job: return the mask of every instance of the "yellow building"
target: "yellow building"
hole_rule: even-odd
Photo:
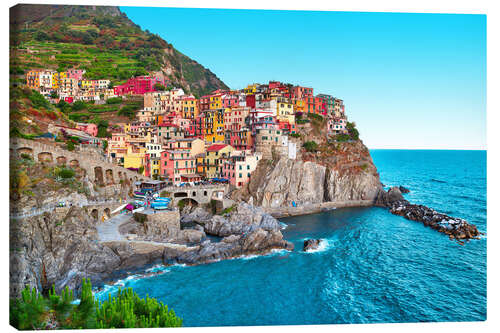
[[[206,178],[220,177],[222,172],[223,164],[226,158],[229,158],[234,151],[234,149],[232,146],[223,144],[215,144],[206,148],[206,153],[204,161]]]
[[[221,96],[219,95],[213,95],[215,96],[210,96],[210,104],[209,109],[212,110],[216,110],[222,108],[222,103]]]
[[[251,84],[253,85],[248,85],[247,88],[244,89],[244,92],[248,95],[250,95],[255,94],[257,86],[257,84]]]
[[[220,143],[224,142],[224,109],[221,108],[217,110],[208,110],[204,112],[205,117],[204,118],[204,129],[203,127],[205,140],[208,144]]]
[[[280,121],[287,122],[290,124],[295,124],[294,108],[292,103],[286,99],[279,99],[278,97],[277,104],[277,119]]]
[[[84,90],[89,90],[93,88],[93,84],[92,80],[81,80],[80,83],[80,88]]]
[[[135,145],[129,145],[127,148],[127,153],[124,157],[124,163],[123,167],[126,168],[130,168],[139,169],[144,166],[143,164],[145,155],[146,153],[146,148],[134,146]],[[144,170],[143,173],[144,175]]]
[[[189,119],[193,120],[194,119],[198,116],[199,112],[199,104],[197,99],[195,98],[184,98],[182,102],[182,117],[185,119]]]
[[[29,88],[34,89],[38,89],[40,86],[40,79],[39,81],[40,71],[38,70],[32,70],[26,73],[26,83]]]
[[[53,75],[52,84],[52,88],[54,89],[58,89],[62,86],[65,79],[67,79],[67,72],[60,72],[58,73],[54,73]]]
[[[293,103],[294,107],[294,111],[297,112],[306,112],[306,100],[304,99],[294,99]]]

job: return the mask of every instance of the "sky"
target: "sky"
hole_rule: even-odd
[[[314,88],[314,94],[325,93],[343,99],[349,121],[354,121],[365,144],[371,149],[486,149],[486,16],[469,14],[431,14],[242,10],[176,8],[119,7],[132,21],[151,32],[159,35],[180,51],[211,70],[232,89],[240,89],[251,83],[264,83],[275,80]]]

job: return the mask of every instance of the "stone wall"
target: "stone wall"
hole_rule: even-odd
[[[29,154],[36,161],[72,167],[74,168],[79,167],[85,171],[88,178],[98,184],[103,186],[117,184],[126,180],[132,182],[140,180],[149,180],[150,178],[141,175],[135,172],[113,164],[108,162],[104,156],[91,151],[71,152],[53,145],[31,140],[17,138],[10,141],[10,148],[11,156],[18,156],[21,154]]]

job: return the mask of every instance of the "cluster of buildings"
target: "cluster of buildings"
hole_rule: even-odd
[[[69,103],[79,100],[86,101],[103,101],[109,98],[130,94],[141,95],[145,93],[154,91],[157,83],[164,85],[165,83],[164,79],[153,76],[140,76],[131,78],[123,84],[111,88],[110,84],[110,80],[90,80],[82,78],[86,70],[78,69],[72,69],[62,72],[44,69],[36,69],[29,71],[26,75],[26,84],[29,88],[37,90],[48,99],[52,101],[50,96],[55,92],[58,96],[57,100],[62,99]]]
[[[272,80],[267,84],[252,84],[241,90],[217,90],[210,94],[196,98],[192,95],[188,95],[181,89],[172,89],[165,91],[155,91],[156,84],[166,85],[163,80],[154,76],[141,76],[132,78],[122,85],[109,88],[109,80],[83,80],[84,70],[72,69],[65,72],[58,72],[46,70],[34,70],[27,73],[27,86],[49,96],[54,91],[62,98],[70,103],[76,100],[98,100],[121,95],[144,95],[144,108],[136,113],[136,120],[129,123],[113,124],[107,147],[107,155],[109,160],[126,168],[140,172],[145,176],[168,181],[176,184],[216,178],[225,179],[235,186],[240,187],[247,184],[260,159],[273,159],[277,153],[295,159],[297,154],[297,145],[292,138],[297,136],[297,125],[306,121],[306,114],[321,115],[327,122],[328,135],[347,133],[345,108],[342,100],[326,94],[314,95],[314,88],[295,86]],[[87,142],[101,146],[100,140],[88,140],[97,135],[96,125],[77,124],[77,130]]]
[[[343,101],[332,96],[323,94],[315,96],[312,88],[289,85],[272,81],[267,84],[252,84],[241,90],[217,90],[210,94],[198,98],[185,94],[182,89],[173,89],[169,91],[150,91],[144,93],[144,108],[136,113],[136,121],[129,123],[115,124],[107,150],[108,157],[115,163],[127,168],[141,172],[146,176],[169,181],[175,184],[218,178],[227,180],[236,187],[240,187],[247,183],[260,160],[274,158],[274,154],[284,155],[292,159],[296,158],[298,148],[293,138],[297,132],[297,122],[301,122],[307,113],[320,115],[327,119],[329,135],[345,133],[347,120]]]

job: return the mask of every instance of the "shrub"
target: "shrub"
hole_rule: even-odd
[[[106,101],[107,104],[118,104],[122,103],[122,97],[111,97],[113,98],[108,98]]]
[[[32,159],[31,155],[24,153],[23,153],[19,156],[21,156],[21,158],[28,160],[32,160]]]
[[[57,176],[64,179],[69,179],[74,177],[75,175],[75,171],[72,169],[64,168],[57,170]]]
[[[34,108],[43,108],[41,107],[48,109],[50,108],[50,104],[45,98],[43,95],[36,91],[32,91],[32,93],[28,97],[32,104]]]
[[[351,137],[347,134],[342,133],[335,135],[335,140],[338,142],[344,142],[349,141]]]
[[[177,205],[179,209],[179,210],[183,210],[183,209],[185,206],[185,202],[184,200],[180,200]]]
[[[296,138],[300,138],[302,136],[298,133],[290,133],[289,136]]]
[[[54,287],[49,292],[48,296],[44,297],[34,289],[30,290],[28,286],[22,291],[21,298],[10,300],[10,324],[20,330],[55,329],[72,329],[121,328],[177,327],[182,326],[182,319],[176,316],[174,310],[169,310],[167,306],[148,296],[143,300],[130,288],[123,290],[119,289],[115,297],[110,297],[101,303],[93,297],[90,280],[82,279],[82,290],[79,304],[73,304],[74,297],[73,292],[66,287],[61,293],[57,294]]]
[[[347,122],[346,127],[352,140],[358,140],[359,138],[359,132],[356,128],[355,125],[356,127],[355,123],[351,122]]]
[[[79,100],[73,103],[72,108],[73,111],[80,111],[86,108],[87,108],[87,104],[83,101]]]
[[[313,152],[317,151],[317,147],[318,147],[317,143],[314,141],[308,141],[304,143],[303,146],[308,152]]]
[[[66,149],[70,151],[73,151],[75,148],[75,144],[71,141],[67,141],[66,145]]]

